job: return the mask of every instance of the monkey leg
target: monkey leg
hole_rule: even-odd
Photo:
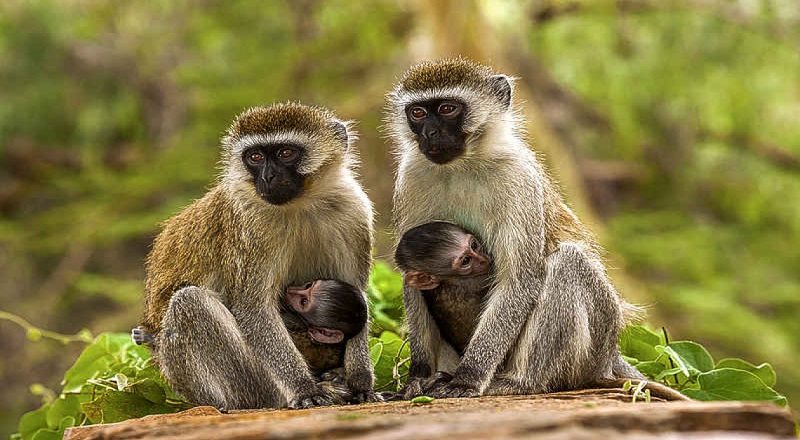
[[[619,299],[600,262],[591,256],[577,243],[563,243],[546,259],[546,276],[542,294],[501,372],[496,377],[486,394],[506,394],[537,393],[573,389],[589,385],[597,379],[612,379],[612,362],[619,357],[618,342],[619,331],[622,324],[622,310]]]
[[[347,375],[344,367],[334,368],[319,375],[319,380],[318,385],[328,392],[332,397],[332,403],[335,405],[343,405],[349,403],[353,403],[354,397],[352,392],[348,386],[346,379]]]
[[[208,289],[191,286],[182,289],[174,294],[171,299],[162,322],[162,329],[156,337],[154,353],[163,374],[172,387],[191,401],[203,405],[210,405],[222,409],[242,409],[280,406],[285,403],[269,374],[255,358],[245,341],[232,314],[218,299],[218,294]]]

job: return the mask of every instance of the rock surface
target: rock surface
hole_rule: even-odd
[[[591,390],[531,396],[514,396],[435,400],[430,404],[416,405],[406,401],[304,410],[272,410],[240,411],[224,414],[211,407],[198,407],[178,414],[150,416],[118,423],[71,428],[65,433],[64,439],[125,439],[148,438],[192,439],[206,438],[251,439],[273,438],[288,439],[331,438],[346,439],[376,438],[387,439],[463,439],[470,438],[613,439],[763,439],[796,438],[793,417],[789,410],[767,403],[743,402],[630,402],[631,397],[618,390]]]

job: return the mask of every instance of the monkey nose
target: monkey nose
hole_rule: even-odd
[[[425,139],[429,139],[438,138],[439,136],[439,130],[434,128],[427,128],[422,131],[422,135]]]

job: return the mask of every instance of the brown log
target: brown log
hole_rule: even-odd
[[[359,439],[364,438],[398,439],[535,438],[557,439],[570,438],[600,438],[611,439],[644,438],[663,439],[668,438],[763,439],[793,438],[795,428],[791,412],[771,403],[743,402],[672,402],[630,403],[630,399],[618,399],[623,390],[581,390],[574,392],[529,396],[511,396],[437,400],[425,405],[416,405],[406,401],[304,410],[255,410],[222,414],[210,407],[199,407],[178,414],[150,416],[114,424],[70,428],[63,437],[67,440],[157,438],[184,439],[214,438],[241,439],[281,438],[286,439],[339,438]]]

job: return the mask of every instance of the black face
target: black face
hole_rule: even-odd
[[[417,135],[419,150],[431,161],[438,164],[445,164],[464,154],[466,135],[463,130],[464,118],[467,110],[465,105],[461,101],[453,99],[436,99],[432,100],[415,102],[406,107],[406,114],[410,129]]]
[[[286,301],[293,312],[300,316],[307,323],[309,336],[317,342],[330,344],[342,342],[356,335],[363,329],[367,322],[367,305],[361,292],[352,285],[336,280],[316,280],[301,286],[294,286],[286,289]]]
[[[257,192],[266,202],[275,205],[282,205],[297,197],[302,191],[305,177],[297,172],[297,168],[304,152],[301,146],[290,144],[268,144],[254,146],[247,149],[242,153],[242,159],[246,167],[253,177],[253,181]]]

